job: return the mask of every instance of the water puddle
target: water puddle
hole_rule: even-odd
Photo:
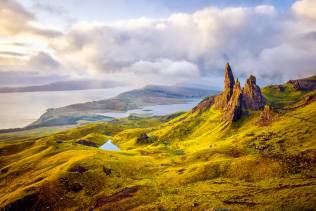
[[[119,147],[114,144],[113,144],[111,139],[109,139],[106,143],[99,147],[100,149],[114,151],[119,151],[120,149]]]

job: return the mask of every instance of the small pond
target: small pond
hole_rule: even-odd
[[[120,148],[111,142],[113,141],[109,139],[108,141],[98,148],[105,150],[115,151],[119,151],[120,149]]]

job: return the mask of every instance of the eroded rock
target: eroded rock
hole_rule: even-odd
[[[256,83],[256,77],[252,75],[250,75],[250,76],[247,80],[245,85],[242,91],[242,100],[243,106],[246,111],[248,109],[253,110],[260,110],[264,108],[265,104],[265,100],[263,96],[259,87]]]
[[[215,97],[214,101],[214,105],[216,109],[221,109],[221,110],[225,109],[227,105],[230,100],[231,96],[232,96],[235,83],[234,77],[230,66],[229,63],[227,63],[225,69],[225,70],[224,89],[222,93]]]
[[[287,82],[291,84],[292,84],[295,89],[298,90],[311,91],[316,89],[316,76],[312,76],[312,77],[296,80],[291,80]]]
[[[240,82],[237,80],[234,86],[233,93],[231,98],[227,106],[226,107],[225,112],[223,118],[224,120],[233,121],[239,120],[242,114],[242,93],[240,85]]]
[[[266,105],[265,104],[264,109],[261,114],[258,121],[257,120],[256,124],[262,126],[268,125],[273,122],[273,121],[276,117],[277,114],[270,105]]]
[[[248,111],[252,110],[256,111],[264,109],[265,104],[265,100],[261,92],[260,87],[256,84],[256,80],[255,76],[251,75],[247,80],[245,85],[243,89],[241,89],[239,80],[235,81],[232,70],[229,64],[227,62],[225,69],[224,90],[219,95],[215,96],[211,96],[205,99],[194,108],[193,107],[192,112],[201,112],[205,111],[214,105],[214,108],[220,110],[224,112],[222,119],[226,121],[236,121],[241,118],[242,115],[249,113]]]

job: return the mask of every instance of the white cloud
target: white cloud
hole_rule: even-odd
[[[41,26],[36,22],[34,14],[25,9],[23,6],[14,0],[2,0],[0,3],[0,35],[10,35],[25,34],[37,36],[51,37],[59,35],[60,33],[56,31]]]
[[[96,77],[118,78],[139,83],[182,83],[188,81],[202,81],[201,78],[216,78],[213,83],[218,83],[218,76],[222,76],[224,65],[227,61],[231,63],[237,76],[244,77],[250,74],[255,74],[266,81],[285,80],[293,78],[306,76],[315,72],[316,41],[315,0],[296,1],[287,13],[280,13],[272,5],[261,5],[253,7],[232,7],[222,8],[210,7],[191,13],[175,13],[164,19],[155,20],[145,17],[114,22],[110,24],[101,22],[80,21],[72,25],[69,29],[58,36],[46,36],[47,49],[43,52],[32,53],[29,61],[24,62],[27,68],[38,71],[48,71],[55,70],[64,73]],[[7,21],[15,15],[10,15],[6,18],[1,16],[4,21],[0,19],[0,26],[5,29],[7,34],[11,33],[20,34],[34,30],[45,29],[42,25],[30,24],[36,19],[22,7],[7,4],[9,11],[20,11],[21,20],[25,28],[21,25],[10,28]],[[13,56],[15,55],[6,50],[7,55]]]
[[[151,74],[155,77],[159,75],[168,75],[174,78],[175,83],[186,78],[190,80],[197,75],[208,76],[216,74],[223,69],[225,62],[230,59],[235,67],[243,67],[242,63],[255,58],[265,49],[274,47],[278,44],[282,31],[277,20],[277,14],[273,6],[262,5],[252,8],[227,8],[221,9],[210,7],[192,14],[182,13],[173,14],[169,18],[162,20],[156,20],[145,18],[117,22],[110,25],[99,23],[80,22],[73,26],[67,34],[51,43],[51,47],[56,50],[62,61],[69,66],[76,67],[73,69],[84,69],[92,74],[103,73],[113,73],[130,71],[136,73],[141,77],[145,74]],[[240,73],[249,73],[244,68]]]
[[[316,19],[316,0],[302,0],[295,2],[292,7],[293,10],[297,15],[302,17],[311,19],[315,21]]]
[[[44,52],[40,52],[36,55],[31,57],[28,62],[27,65],[31,69],[35,69],[47,72],[48,71],[50,71],[57,72],[60,66],[59,62],[55,60],[52,56]]]
[[[134,72],[137,74],[153,74],[162,75],[162,77],[170,77],[175,76],[181,78],[190,77],[195,78],[193,77],[198,77],[199,75],[198,67],[194,64],[187,61],[174,61],[167,59],[163,59],[161,60],[152,62],[148,61],[139,61],[134,63],[129,67],[125,70]]]

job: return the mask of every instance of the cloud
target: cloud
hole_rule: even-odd
[[[241,76],[249,74],[256,70],[245,67],[244,63],[255,68],[253,63],[262,57],[266,58],[261,54],[272,48],[276,47],[286,41],[285,22],[273,6],[265,5],[255,7],[234,7],[221,9],[213,7],[207,8],[190,14],[186,13],[176,13],[165,19],[159,20],[144,18],[115,22],[109,25],[98,22],[80,22],[72,26],[68,33],[51,42],[51,48],[55,49],[57,53],[65,64],[73,69],[83,69],[92,74],[104,73],[111,74],[130,71],[142,77],[150,74],[154,77],[165,75],[171,76],[176,84],[181,79],[181,83],[185,78],[189,81],[195,78],[222,74],[223,67],[227,60],[231,61],[234,67],[238,67],[238,71]],[[265,62],[260,63],[264,66],[260,70],[264,69]],[[275,67],[271,71],[275,73]]]
[[[32,23],[37,20],[33,14],[14,1],[5,1],[0,3],[1,8],[5,8],[6,18],[0,12],[0,27],[8,34],[38,33],[45,37],[45,47],[32,52],[27,60],[18,60],[21,67],[32,71],[69,73],[74,76],[115,78],[136,83],[150,83],[171,84],[191,82],[196,84],[200,81],[205,82],[205,78],[209,79],[212,85],[220,85],[218,82],[223,73],[224,64],[228,61],[232,64],[237,77],[245,78],[250,74],[256,74],[263,83],[278,82],[290,79],[315,74],[316,37],[315,0],[303,0],[295,2],[287,12],[280,12],[274,7],[270,5],[260,5],[252,7],[228,7],[224,8],[210,7],[202,9],[192,13],[175,13],[163,19],[153,19],[146,17],[125,20],[109,23],[93,21],[79,21],[63,32],[56,36],[44,27]],[[19,57],[20,56],[8,53],[16,51],[4,50],[2,54]],[[20,20],[20,22],[14,21],[11,27],[9,23],[13,20]],[[45,31],[49,34],[41,33]],[[11,59],[11,64],[15,62]]]
[[[197,66],[193,63],[184,60],[178,61],[174,61],[167,59],[162,59],[155,61],[139,61],[134,63],[128,67],[122,70],[127,74],[132,73],[137,76],[141,76],[143,77],[142,81],[148,84],[151,83],[155,83],[174,84],[174,82],[180,83],[187,80],[189,78],[192,80],[199,78],[199,71]]]
[[[57,15],[58,16],[63,15],[67,12],[61,7],[58,7],[47,3],[40,0],[35,0],[33,6],[33,8],[38,9],[36,10],[44,11],[53,15]]]
[[[17,56],[15,57],[25,56],[25,54],[16,52],[6,51],[0,51],[0,56]]]
[[[302,0],[295,2],[292,6],[292,8],[295,14],[302,17],[310,19],[314,21],[316,20],[316,1],[314,0]]]
[[[10,35],[25,34],[29,34],[39,36],[46,36],[51,37],[56,36],[61,34],[56,31],[39,26],[36,22],[35,15],[26,9],[20,4],[14,0],[0,0],[0,35]]]
[[[46,71],[52,71],[56,72],[60,66],[60,63],[54,59],[53,60],[52,56],[44,52],[40,52],[36,55],[31,57],[29,60],[27,65],[34,70]]]

